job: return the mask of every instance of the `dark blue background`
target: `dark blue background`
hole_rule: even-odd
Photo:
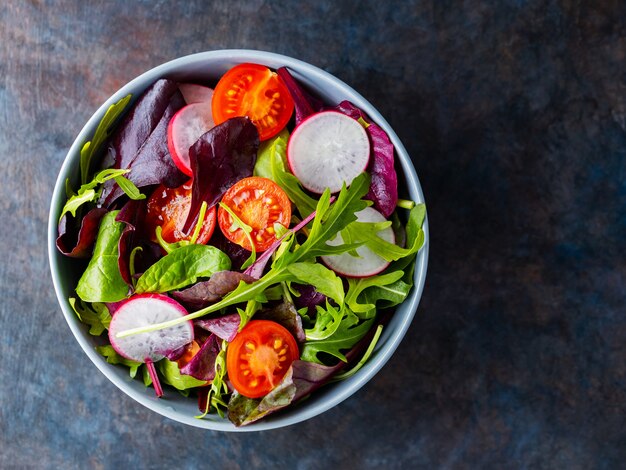
[[[626,4],[621,1],[358,1],[87,2],[62,0],[0,3],[0,208],[2,216],[0,277],[3,300],[0,307],[0,467],[85,468],[166,467],[277,468],[620,468],[626,457],[626,321],[624,317],[626,294]],[[312,420],[281,430],[244,435],[209,432],[183,426],[146,410],[118,391],[87,359],[71,335],[55,299],[47,266],[46,225],[51,191],[62,160],[83,123],[120,86],[147,69],[184,54],[222,48],[254,48],[282,53],[316,64],[350,84],[381,110],[411,154],[426,195],[431,230],[429,274],[417,316],[396,354],[375,379],[342,405]]]

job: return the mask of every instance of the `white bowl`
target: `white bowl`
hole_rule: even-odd
[[[356,91],[332,75],[310,64],[279,54],[249,50],[220,50],[195,54],[168,62],[144,73],[121,88],[102,105],[87,122],[70,148],[59,173],[53,193],[49,217],[48,236],[49,261],[56,294],[69,327],[85,353],[101,372],[123,392],[144,406],[162,415],[182,423],[206,429],[225,431],[256,431],[283,427],[309,419],[335,406],[353,394],[369,381],[391,357],[405,334],[415,314],[422,292],[426,275],[429,243],[428,222],[424,221],[425,244],[417,256],[414,287],[405,302],[397,308],[389,324],[385,328],[373,355],[364,367],[349,379],[322,387],[301,403],[278,412],[252,424],[237,428],[227,420],[211,415],[199,420],[193,417],[198,414],[196,399],[182,397],[176,390],[167,389],[165,398],[157,399],[152,388],[145,388],[141,381],[129,379],[128,368],[109,364],[95,349],[103,341],[89,335],[87,327],[79,321],[68,302],[80,275],[79,263],[60,254],[56,248],[57,221],[65,200],[65,180],[77,181],[80,147],[92,137],[95,129],[109,106],[130,93],[135,99],[158,78],[165,77],[180,81],[205,81],[214,82],[229,69],[237,64],[247,62],[259,63],[275,69],[287,65],[294,77],[329,104],[336,104],[343,100],[349,100],[361,109],[387,133],[396,150],[400,189],[409,198],[418,202],[424,202],[422,190],[410,158],[398,137],[378,111]]]

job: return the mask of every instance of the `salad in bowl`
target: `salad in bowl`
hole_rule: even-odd
[[[307,64],[280,55],[251,51],[217,51],[186,57],[153,69],[122,88],[94,115],[72,147],[58,178],[49,220],[50,263],[57,295],[72,331],[91,360],[121,389],[146,406],[176,420],[201,427],[228,430],[266,429],[299,422],[335,405],[362,386],[391,356],[413,317],[424,282],[427,253],[426,210],[417,178],[404,148],[386,122],[363,98],[337,79]]]

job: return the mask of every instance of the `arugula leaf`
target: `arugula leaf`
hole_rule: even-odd
[[[341,306],[344,302],[345,295],[342,280],[333,271],[318,263],[300,262],[288,266],[287,269],[294,277],[293,281],[298,281],[302,283],[314,285],[317,291],[324,295],[333,299]]]
[[[213,246],[194,244],[180,247],[165,256],[148,268],[138,280],[135,289],[136,293],[154,292],[161,293],[179,289],[195,282],[201,277],[209,277],[216,272],[230,269],[231,263],[227,255]]]
[[[334,203],[330,206],[330,194],[327,190],[318,203],[316,213],[308,239],[301,245],[288,245],[288,249],[281,253],[270,270],[262,277],[258,281],[248,284],[241,282],[238,287],[220,301],[207,307],[180,318],[157,324],[131,329],[118,333],[118,338],[159,330],[201,317],[239,303],[254,300],[261,302],[267,301],[264,293],[267,289],[281,282],[290,280],[294,277],[288,270],[289,265],[308,260],[316,256],[331,253],[336,253],[336,249],[342,247],[332,247],[326,244],[328,240],[333,238],[337,232],[356,219],[355,213],[367,206],[369,203],[360,199],[368,190],[368,176],[364,173],[354,179],[349,188],[343,187]],[[353,248],[348,245],[347,249]]]
[[[364,222],[353,222],[344,229],[351,239],[363,241],[370,250],[387,261],[393,261],[416,254],[424,244],[424,233],[421,227],[425,214],[425,208],[424,204],[418,204],[411,210],[407,227],[407,239],[413,243],[407,248],[403,248],[393,243],[388,242],[379,237],[377,233],[389,227],[391,222],[372,223]],[[408,235],[410,231],[413,236]]]
[[[88,183],[82,184],[77,193],[70,197],[68,199],[61,212],[59,219],[61,219],[65,214],[70,213],[75,217],[78,209],[85,204],[90,202],[94,202],[99,198],[101,189],[95,190],[98,186],[111,179],[118,177],[128,172],[128,170],[118,169],[105,169],[95,175],[93,179]]]
[[[102,216],[93,255],[86,269],[79,280],[76,289],[78,295],[84,302],[116,302],[125,298],[128,293],[128,286],[120,274],[118,263],[118,246],[125,224],[114,220],[120,211],[111,211]]]
[[[141,193],[137,187],[133,182],[126,178],[122,176],[114,177],[115,181],[118,185],[130,199],[134,200],[138,200],[145,199],[146,195]]]
[[[129,367],[129,374],[131,378],[135,377],[139,368],[142,364],[142,363],[125,358],[117,353],[111,345],[105,345],[96,347],[96,351],[100,354],[105,357],[107,362],[110,364],[121,364]]]
[[[116,103],[112,104],[108,109],[99,124],[91,141],[86,142],[83,146],[80,153],[80,162],[81,184],[86,184],[89,177],[92,161],[95,153],[99,150],[101,146],[109,137],[113,129],[115,121],[122,113],[130,101],[132,96],[129,94]]]
[[[256,261],[256,250],[254,242],[251,235],[252,227],[247,224],[241,220],[233,210],[224,203],[220,201],[219,207],[226,211],[230,215],[233,220],[233,224],[229,229],[230,232],[234,232],[238,229],[242,230],[247,238],[251,248],[251,253],[248,259],[242,264],[241,269],[245,269],[251,265]]]
[[[398,305],[404,301],[408,295],[412,287],[412,283],[407,283],[401,279],[387,285],[374,285],[369,288],[364,290],[362,296],[363,301],[374,304],[379,308],[387,308]]]
[[[402,278],[404,274],[402,270],[366,278],[348,278],[348,291],[346,297],[346,302],[350,309],[362,319],[372,318],[375,314],[375,301],[371,303],[360,303],[358,300],[360,295],[364,290],[374,286],[383,287],[393,284]]]
[[[338,309],[334,307],[327,301],[325,309],[318,305],[316,307],[317,314],[313,328],[305,330],[306,340],[309,341],[317,341],[326,339],[333,335],[338,330],[345,313],[345,309]]]
[[[81,302],[80,299],[72,298],[68,298],[69,302],[72,308],[81,322],[84,323],[90,327],[89,334],[96,336],[100,336],[104,331],[108,329],[111,319],[111,315],[105,304],[101,303],[97,303],[89,304]]]
[[[325,353],[333,356],[344,362],[348,361],[341,351],[348,349],[355,345],[370,329],[373,325],[374,319],[370,319],[360,322],[359,317],[347,309],[345,309],[345,313],[339,326],[333,334],[324,340],[316,341],[309,341],[304,344],[301,353],[301,360],[323,364],[322,360],[317,356],[321,353]]]

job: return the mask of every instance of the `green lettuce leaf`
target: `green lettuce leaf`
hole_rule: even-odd
[[[72,308],[81,322],[84,323],[90,327],[89,334],[96,336],[100,336],[104,331],[108,329],[111,319],[111,315],[105,304],[101,303],[94,303],[90,304],[81,302],[80,299],[73,298],[69,298],[69,302]]]
[[[177,363],[166,359],[161,359],[156,365],[164,383],[172,386],[180,391],[185,391],[189,389],[206,385],[206,382],[197,379],[189,375],[181,374]]]
[[[139,368],[143,363],[127,359],[120,355],[115,351],[111,345],[102,346],[96,347],[96,351],[100,354],[105,357],[107,362],[111,364],[120,364],[129,367],[129,374],[131,378],[135,377]]]
[[[288,166],[287,162],[286,151],[289,134],[287,130],[283,130],[279,135],[272,139],[262,143],[258,151],[257,160],[254,170],[254,174],[260,176],[270,179],[279,185],[285,192],[289,198],[295,205],[303,219],[315,210],[317,202],[303,190],[297,178],[287,170]]]

